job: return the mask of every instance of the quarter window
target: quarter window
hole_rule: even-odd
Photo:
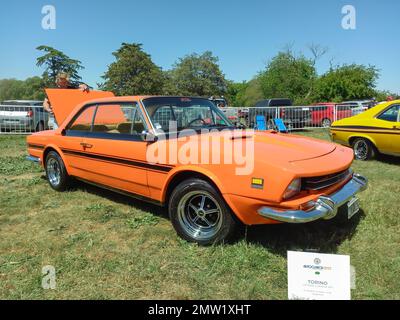
[[[398,122],[399,120],[400,105],[395,105],[391,107],[378,116],[378,119],[393,122]]]

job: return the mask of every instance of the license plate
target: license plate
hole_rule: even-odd
[[[355,197],[349,201],[347,205],[348,207],[348,219],[351,219],[360,209],[359,203],[359,199]]]

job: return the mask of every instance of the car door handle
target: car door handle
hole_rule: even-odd
[[[84,143],[80,143],[80,144],[84,149],[88,148],[92,148],[94,146],[92,144]]]
[[[397,125],[393,126],[393,130],[394,129],[400,130],[400,126],[395,126]]]

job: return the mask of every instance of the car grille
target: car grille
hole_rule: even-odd
[[[303,178],[302,185],[302,189],[305,190],[318,190],[326,188],[341,182],[345,180],[350,176],[352,175],[352,171],[351,169],[347,169],[347,170],[332,174],[317,177]]]

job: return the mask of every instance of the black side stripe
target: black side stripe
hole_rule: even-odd
[[[381,134],[400,134],[400,130],[398,129],[383,128],[368,126],[333,126],[332,125],[331,130],[335,131],[343,131],[348,132],[356,130],[356,132],[372,133]]]
[[[28,148],[43,150],[45,147],[44,145],[34,144],[28,144]]]
[[[63,153],[67,155],[77,156],[82,157],[98,160],[106,161],[119,164],[138,167],[149,169],[157,171],[167,172],[171,171],[174,167],[165,166],[137,161],[118,158],[111,157],[102,155],[85,153],[81,152],[64,149],[62,149]]]
[[[347,126],[333,126],[330,128],[334,129],[334,128],[351,129],[364,129],[381,130],[399,130],[397,129],[390,128],[386,128],[371,126],[361,126],[353,125],[349,125]]]

